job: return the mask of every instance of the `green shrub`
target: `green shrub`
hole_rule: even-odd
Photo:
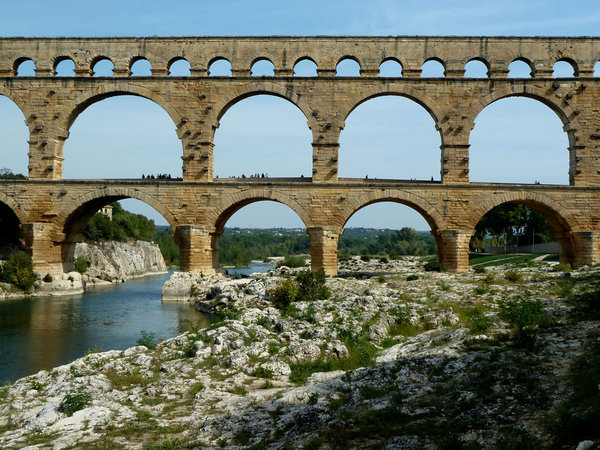
[[[292,268],[304,267],[306,266],[306,262],[304,258],[300,256],[287,256],[284,260],[278,263],[278,267],[284,266]]]
[[[53,281],[53,277],[49,273],[47,274],[43,277],[43,281],[47,283],[49,283]]]
[[[83,257],[80,256],[75,259],[73,266],[75,271],[80,272],[78,273],[84,274],[87,270],[89,266],[89,262]]]
[[[590,291],[575,297],[568,301],[575,306],[575,314],[586,320],[596,320],[600,319],[600,290],[593,290],[595,291]]]
[[[444,271],[444,267],[442,263],[436,260],[432,261],[428,261],[424,266],[424,270],[428,272],[439,272]]]
[[[381,257],[380,260],[381,263],[387,264],[389,262],[387,257]]]
[[[325,284],[326,277],[323,268],[315,272],[309,270],[296,274],[296,280],[299,285],[297,296],[297,301],[310,301],[326,299],[330,297],[331,293]]]
[[[83,409],[91,403],[92,399],[91,394],[84,392],[79,392],[77,393],[70,393],[65,396],[60,404],[58,409],[60,412],[64,412],[67,416],[71,416],[77,411]]]
[[[145,330],[141,330],[140,335],[141,333],[141,336],[136,342],[137,345],[142,345],[148,348],[149,349],[155,349],[157,344],[156,341],[156,336],[154,332],[150,332]]]
[[[571,272],[572,268],[570,264],[571,263],[560,263],[554,267],[553,270],[554,271],[558,272],[562,272],[566,273]]]
[[[477,295],[482,295],[488,293],[489,291],[488,287],[484,285],[479,286],[475,287],[474,292]]]
[[[472,333],[482,333],[488,331],[492,327],[494,320],[490,317],[485,315],[485,309],[481,305],[477,305],[472,308],[466,311],[467,321],[467,325]]]
[[[521,280],[522,276],[520,273],[515,270],[510,270],[505,273],[505,279],[508,281],[512,282],[516,282]]]
[[[370,256],[366,255],[361,255],[360,259],[362,260],[360,261],[369,262],[370,260]]]
[[[379,274],[377,277],[378,284],[379,283],[384,283],[385,281],[385,276],[383,274]]]
[[[282,310],[286,310],[296,299],[298,292],[299,287],[297,282],[292,279],[286,279],[280,285],[270,292],[272,302],[276,308]]]
[[[419,276],[415,274],[413,274],[408,276],[407,275],[406,281],[413,281],[419,279]]]
[[[507,321],[510,325],[516,328],[521,335],[525,327],[536,326],[546,326],[552,323],[551,318],[541,302],[536,300],[522,299],[514,299],[516,300],[499,301],[499,315],[502,319]]]
[[[27,254],[23,252],[17,252],[10,255],[4,264],[0,273],[0,280],[9,283],[22,290],[29,291],[33,285],[36,279],[36,275],[33,271],[33,265],[31,257]]]
[[[476,267],[473,267],[474,272],[478,274],[482,274],[486,272],[486,269],[484,267],[478,266],[474,266]]]
[[[487,273],[483,280],[484,283],[488,285],[494,284],[496,281],[496,279],[495,274],[490,272],[491,273]]]

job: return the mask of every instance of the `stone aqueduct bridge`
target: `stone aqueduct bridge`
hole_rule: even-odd
[[[595,63],[600,59],[600,38],[380,37],[207,37],[189,38],[0,38],[0,94],[9,97],[20,107],[30,131],[29,181],[1,181],[0,194],[3,234],[21,231],[25,248],[32,254],[37,271],[56,273],[70,266],[73,242],[89,217],[103,205],[122,198],[137,198],[160,211],[173,228],[181,250],[181,270],[212,272],[216,266],[216,245],[227,219],[243,206],[258,200],[273,200],[291,207],[303,221],[310,236],[313,268],[323,267],[329,275],[337,271],[337,240],[350,216],[363,206],[380,201],[396,201],[418,210],[429,223],[438,245],[438,256],[449,270],[464,271],[468,268],[468,243],[478,221],[489,209],[506,202],[518,202],[538,210],[549,220],[560,243],[561,260],[577,265],[600,262],[600,79],[592,77]],[[183,181],[135,180],[62,180],[62,147],[75,120],[89,105],[118,94],[146,97],[163,107],[172,119],[182,143]],[[551,108],[562,121],[569,140],[569,186],[469,183],[469,136],[479,112],[493,101],[514,95],[536,99]],[[441,183],[392,180],[338,179],[339,134],[349,113],[365,100],[384,95],[404,96],[422,105],[434,119],[441,139],[440,165]],[[271,94],[288,100],[303,111],[312,134],[312,179],[213,179],[213,138],[221,117],[236,102],[257,94]],[[488,79],[468,79],[463,76],[466,62],[480,60],[488,67]],[[360,64],[360,77],[335,77],[338,61],[351,58]],[[531,79],[507,79],[508,65],[515,60],[525,61],[531,68]],[[441,62],[446,70],[443,78],[420,78],[422,64],[430,59]],[[390,59],[402,63],[402,78],[379,78],[379,64]],[[317,77],[293,77],[295,63],[307,58],[317,63]],[[209,77],[210,64],[219,59],[227,59],[232,65],[232,77]],[[252,64],[265,58],[274,64],[274,77],[250,77]],[[552,79],[552,68],[556,61],[566,61],[574,67],[573,78]],[[168,77],[171,63],[185,58],[191,66],[190,77]],[[153,68],[151,77],[130,77],[132,63],[146,58]],[[95,63],[106,58],[114,64],[113,77],[93,78]],[[75,63],[75,77],[55,77],[56,65],[67,58]],[[30,59],[36,64],[35,77],[16,77],[19,64]]]

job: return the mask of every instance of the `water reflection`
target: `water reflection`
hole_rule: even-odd
[[[159,338],[167,338],[187,330],[187,320],[207,327],[210,318],[198,312],[188,304],[161,303],[161,287],[171,273],[129,281],[123,284],[87,292],[82,295],[67,297],[9,300],[0,302],[0,383],[11,381],[45,368],[51,368],[68,362],[85,354],[88,349],[98,348],[102,350],[123,349],[136,344],[142,330],[152,331]]]

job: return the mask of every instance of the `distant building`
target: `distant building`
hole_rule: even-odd
[[[113,207],[110,205],[106,205],[99,210],[99,213],[107,217],[112,221],[113,215]]]

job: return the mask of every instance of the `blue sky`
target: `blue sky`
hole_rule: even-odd
[[[281,35],[535,35],[566,36],[597,35],[600,28],[600,2],[580,1],[565,7],[564,1],[343,1],[181,1],[176,3],[160,1],[34,1],[12,2],[1,0],[0,36],[108,36]],[[142,172],[181,174],[181,145],[175,134],[174,125],[165,112],[148,100],[124,97],[109,99],[92,106],[75,121],[64,147],[64,178],[140,177]],[[536,101],[515,98],[499,101],[482,111],[471,134],[471,180],[477,181],[568,183],[567,137],[557,116]],[[375,99],[360,106],[348,118],[340,139],[340,177],[410,178],[439,179],[439,138],[432,119],[421,107],[406,99],[396,97]],[[215,136],[215,173],[221,176],[260,172],[283,176],[310,175],[311,159],[310,134],[303,115],[291,105],[278,98],[262,96],[243,100],[225,114]],[[0,96],[0,166],[24,173],[27,165],[27,133],[21,113],[11,102]],[[403,227],[428,228],[421,216],[407,207],[386,203],[368,207],[356,213],[346,226]],[[232,217],[227,226],[302,226],[300,220],[286,207],[268,202],[261,202],[246,207]],[[148,214],[158,223],[166,223],[156,212],[126,200],[125,207]],[[366,167],[360,155],[367,151],[373,156]],[[107,157],[108,163],[91,156],[99,151]],[[247,158],[250,152],[259,153],[256,159]],[[436,73],[432,68],[424,71],[424,75]]]

